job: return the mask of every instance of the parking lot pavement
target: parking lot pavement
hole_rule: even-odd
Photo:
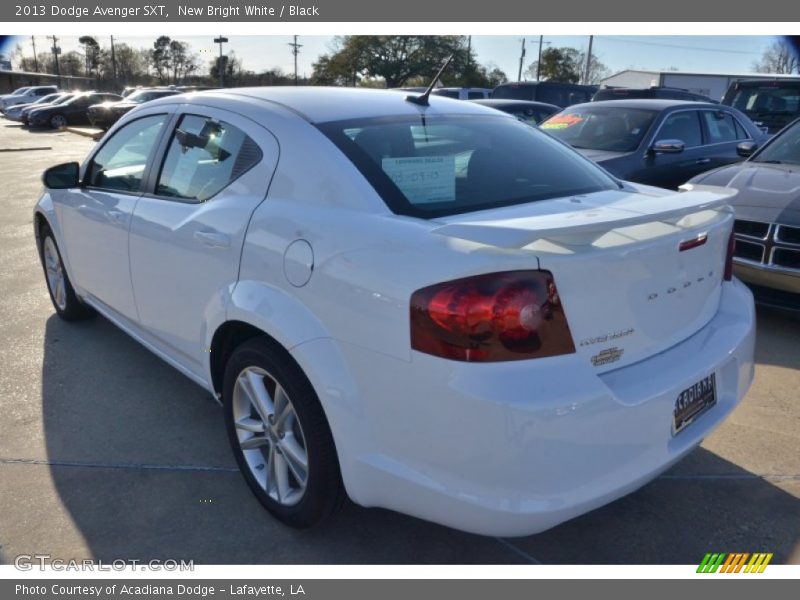
[[[778,313],[759,311],[756,378],[752,391],[727,422],[681,464],[632,495],[537,536],[504,540],[466,534],[383,510],[347,506],[339,519],[321,530],[296,532],[276,523],[261,509],[235,468],[227,443],[220,409],[207,394],[101,318],[71,325],[53,316],[33,242],[31,210],[41,188],[40,175],[45,166],[82,158],[94,144],[91,139],[66,132],[29,133],[0,119],[0,212],[0,339],[4,340],[0,357],[0,563],[10,563],[17,554],[46,553],[61,559],[193,559],[198,563],[698,563],[707,551],[774,551],[776,563],[800,561],[800,320]]]

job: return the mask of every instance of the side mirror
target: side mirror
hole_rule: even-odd
[[[79,183],[79,164],[76,162],[70,162],[61,164],[51,167],[44,172],[42,178],[44,185],[49,189],[65,189],[78,187]]]
[[[738,144],[737,147],[737,154],[742,157],[746,158],[751,156],[759,146],[756,143],[751,141],[746,141]]]
[[[674,139],[657,140],[651,148],[652,152],[656,154],[671,154],[680,153],[684,151],[685,145],[682,140]]]

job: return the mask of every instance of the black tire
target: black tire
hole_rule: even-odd
[[[76,295],[66,270],[63,266],[63,261],[55,238],[50,228],[46,223],[41,226],[39,254],[45,278],[45,282],[52,303],[59,317],[67,321],[74,321],[87,319],[96,315],[95,310],[83,303]],[[48,275],[45,259],[45,249],[48,239],[51,241],[61,267],[61,271],[63,275],[64,295],[65,302],[62,307],[57,303]]]
[[[326,418],[317,395],[307,377],[286,351],[270,339],[265,336],[250,339],[236,348],[227,361],[223,385],[223,401],[227,433],[237,463],[249,487],[264,507],[277,519],[294,528],[303,529],[316,526],[331,518],[342,506],[346,497],[333,438]],[[234,422],[233,396],[237,378],[247,367],[256,367],[265,371],[284,389],[290,400],[303,433],[308,461],[308,478],[303,496],[298,503],[288,506],[273,499],[256,479],[243,454]]]
[[[49,120],[50,127],[53,129],[59,129],[63,126],[68,125],[68,121],[66,117],[60,113],[52,116]]]

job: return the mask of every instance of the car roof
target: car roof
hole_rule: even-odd
[[[673,108],[693,108],[691,107],[704,108],[713,107],[718,110],[722,109],[721,105],[710,102],[659,98],[655,99],[626,99],[604,100],[572,105],[567,109],[570,110],[581,107],[616,107],[635,108],[655,110],[663,110]]]
[[[394,90],[359,88],[346,88],[299,86],[276,86],[272,87],[249,87],[192,92],[183,97],[199,104],[205,99],[211,101],[230,100],[237,101],[258,100],[284,107],[313,123],[390,116],[416,116],[422,114],[471,114],[494,115],[495,111],[477,104],[435,95],[429,96],[429,106],[422,106],[406,100],[406,96]],[[147,105],[168,104],[180,100],[182,96],[170,96],[151,101]]]

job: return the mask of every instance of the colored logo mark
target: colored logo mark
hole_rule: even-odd
[[[707,553],[704,557],[697,569],[696,573],[763,573],[773,556],[773,553]]]

